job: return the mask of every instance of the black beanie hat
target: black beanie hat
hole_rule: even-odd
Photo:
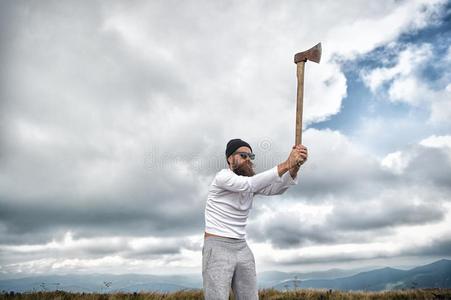
[[[246,142],[240,139],[231,139],[227,144],[225,153],[226,155],[226,159],[231,155],[239,148],[243,146],[249,147],[251,150],[252,152],[252,149],[250,145]]]

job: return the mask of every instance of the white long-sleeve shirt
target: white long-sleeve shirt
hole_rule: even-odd
[[[245,239],[246,235],[245,229],[249,212],[252,207],[254,194],[269,195],[279,195],[286,191],[290,186],[298,183],[298,176],[294,180],[288,172],[279,177],[277,166],[266,171],[262,172],[250,177],[237,175],[231,169],[223,169],[217,173],[210,186],[205,209],[205,231],[208,233],[234,238]]]

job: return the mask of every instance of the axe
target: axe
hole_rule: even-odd
[[[304,78],[304,72],[305,62],[308,60],[318,63],[320,62],[322,49],[321,47],[321,43],[320,43],[306,51],[297,53],[294,57],[294,61],[297,65],[297,78],[298,82],[297,95],[296,120],[295,145],[298,145],[302,143],[302,126],[303,104]]]

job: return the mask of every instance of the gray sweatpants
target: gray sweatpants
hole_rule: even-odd
[[[210,236],[204,239],[204,244],[202,250],[202,271],[204,294],[206,300],[228,300],[230,288],[232,288],[234,295],[237,300],[251,300],[258,299],[258,291],[254,256],[245,239],[236,239],[224,237]]]

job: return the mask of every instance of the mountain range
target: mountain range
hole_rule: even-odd
[[[418,288],[451,288],[451,260],[444,259],[408,270],[402,270],[388,267],[366,271],[359,269],[348,270],[334,269],[326,271],[306,273],[290,273],[273,271],[258,273],[259,288],[274,288],[278,290],[289,290],[299,288],[317,288],[339,290],[364,290],[373,291]],[[117,275],[107,274],[90,274],[86,275],[44,275],[0,280],[0,291],[15,292],[64,290],[70,292],[128,292],[151,291],[169,292],[202,288],[202,278],[200,274],[176,275],[152,275],[130,274]]]
[[[298,288],[317,288],[339,290],[347,291],[350,290],[364,290],[373,291],[418,288],[451,288],[451,260],[442,259],[433,263],[408,270],[401,270],[388,267],[360,273],[352,276],[330,279],[291,280],[285,280],[273,286],[276,289],[280,290]]]

